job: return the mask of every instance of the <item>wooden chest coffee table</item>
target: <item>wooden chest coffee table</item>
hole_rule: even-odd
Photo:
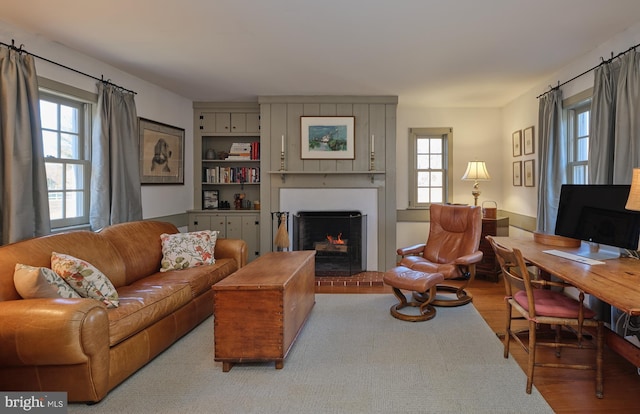
[[[255,361],[275,361],[275,369],[281,369],[288,353],[315,303],[315,251],[294,251],[292,252],[273,252],[265,254],[216,284],[212,286],[214,297],[214,333],[215,361],[223,362],[223,371],[228,372],[235,363]]]

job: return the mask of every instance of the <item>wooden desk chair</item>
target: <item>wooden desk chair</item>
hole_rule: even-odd
[[[506,290],[506,333],[504,341],[504,357],[508,359],[510,340],[514,339],[528,354],[526,393],[531,393],[535,367],[554,367],[596,371],[596,397],[603,398],[603,375],[602,370],[604,341],[603,322],[595,319],[595,312],[583,306],[584,293],[580,291],[578,300],[568,296],[563,291],[553,290],[553,286],[563,288],[571,285],[561,282],[532,279],[522,255],[518,249],[510,249],[497,243],[491,236],[485,236],[495,252],[502,271]],[[556,348],[556,357],[560,358],[561,348],[596,349],[594,364],[546,363],[536,361],[536,348],[541,346]],[[555,341],[537,341],[537,331],[540,325],[550,325],[555,327]],[[592,327],[596,330],[595,345],[583,335],[583,327]],[[512,320],[528,320],[528,327],[520,331],[512,330]],[[576,335],[570,338],[562,335],[563,327]],[[521,337],[523,333],[528,334],[528,346]]]

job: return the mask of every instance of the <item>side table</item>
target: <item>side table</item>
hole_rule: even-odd
[[[496,282],[499,280],[500,268],[493,250],[490,244],[484,237],[488,235],[495,236],[509,236],[509,217],[500,217],[496,218],[482,218],[482,233],[479,248],[483,253],[483,258],[481,262],[476,265],[476,277],[483,278]]]

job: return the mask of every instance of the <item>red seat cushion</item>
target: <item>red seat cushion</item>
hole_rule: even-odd
[[[577,318],[579,312],[580,302],[560,292],[544,289],[533,289],[534,302],[535,306],[535,313],[540,316],[556,317],[563,318]],[[529,311],[527,296],[525,291],[519,291],[512,296],[525,310]],[[589,319],[595,317],[595,312],[584,306],[584,318]]]

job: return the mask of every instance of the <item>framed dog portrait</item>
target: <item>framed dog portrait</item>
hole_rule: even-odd
[[[141,184],[184,184],[184,140],[185,130],[172,126],[142,118],[138,118],[138,127],[140,150],[140,158],[139,167]]]

